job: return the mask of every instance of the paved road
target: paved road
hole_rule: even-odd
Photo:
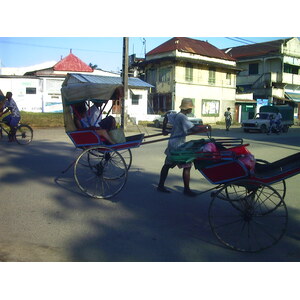
[[[171,171],[166,184],[173,192],[168,195],[157,193],[156,186],[160,170],[164,160],[163,152],[167,142],[149,144],[133,150],[133,162],[125,188],[112,201],[91,199],[82,194],[77,187],[71,170],[64,175],[60,173],[80,152],[74,148],[63,129],[58,129],[40,129],[34,131],[34,140],[29,146],[21,146],[7,143],[5,139],[0,141],[0,183],[1,189],[0,212],[0,261],[183,261],[187,262],[232,261],[300,261],[300,202],[298,188],[299,177],[295,176],[287,181],[287,190],[286,201],[289,211],[289,221],[287,233],[277,245],[260,253],[253,254],[236,252],[223,247],[215,238],[211,231],[208,221],[208,208],[210,201],[209,193],[203,194],[195,198],[187,198],[182,193],[181,171],[177,169]],[[246,143],[250,143],[249,149],[256,157],[272,161],[300,151],[300,128],[294,127],[288,134],[267,136],[263,134],[253,133],[244,134],[239,127],[227,132],[222,129],[213,130],[213,137],[243,137]],[[191,178],[191,188],[197,192],[213,187],[194,169]]]

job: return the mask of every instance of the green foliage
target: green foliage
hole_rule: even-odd
[[[43,113],[27,112],[21,111],[21,123],[28,124],[32,127],[40,128],[55,127],[62,127],[64,126],[63,115],[62,113]]]

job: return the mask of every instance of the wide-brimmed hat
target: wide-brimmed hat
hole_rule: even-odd
[[[185,110],[194,108],[193,100],[189,98],[183,98],[181,104],[179,108]]]

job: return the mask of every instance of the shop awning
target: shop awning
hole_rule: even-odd
[[[288,93],[286,92],[285,94],[287,98],[296,102],[300,102],[300,93]]]

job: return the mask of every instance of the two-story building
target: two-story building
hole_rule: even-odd
[[[222,50],[237,61],[237,67],[242,70],[237,75],[236,84],[238,93],[253,93],[253,98],[259,102],[263,101],[264,103],[275,104],[289,104],[295,106],[295,117],[299,117],[300,97],[300,42],[298,38],[289,38],[248,45],[246,45]],[[246,110],[246,103],[244,106]]]
[[[169,110],[179,110],[180,103],[183,98],[192,98],[195,106],[194,113],[197,117],[201,117],[205,123],[214,123],[218,121],[224,120],[224,112],[227,107],[231,107],[234,114],[236,87],[236,75],[238,71],[235,59],[207,42],[189,38],[181,37],[174,37],[146,54],[144,62],[142,63],[145,71],[145,81],[156,87],[152,90],[149,96],[148,114],[159,114]]]

